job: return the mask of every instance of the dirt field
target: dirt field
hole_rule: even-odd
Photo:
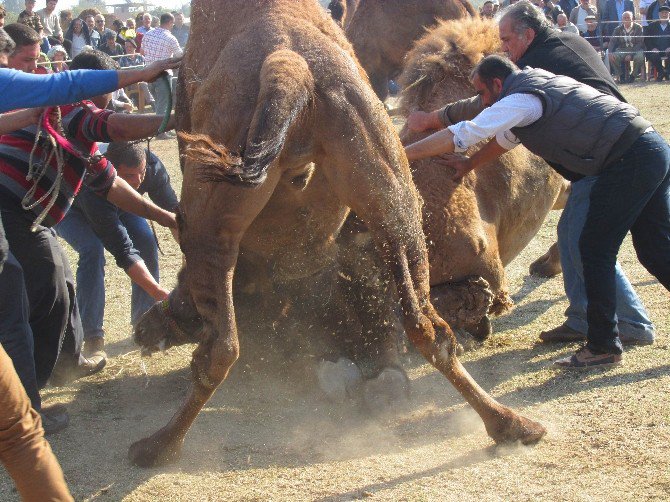
[[[616,370],[587,373],[561,373],[551,368],[551,361],[574,350],[575,346],[543,346],[535,344],[539,330],[561,324],[566,303],[560,277],[543,281],[526,275],[529,262],[545,251],[554,238],[558,214],[553,214],[527,250],[508,269],[516,310],[494,321],[495,334],[480,348],[464,357],[466,366],[482,386],[503,402],[544,423],[550,432],[537,447],[494,448],[477,416],[439,374],[415,355],[406,359],[412,381],[411,401],[392,415],[373,418],[362,414],[355,405],[336,406],[323,401],[315,389],[295,378],[279,376],[262,360],[252,361],[243,354],[228,380],[205,409],[188,436],[181,461],[167,468],[144,470],[130,465],[126,457],[129,444],[162,426],[176,409],[189,386],[189,346],[143,360],[132,343],[129,322],[129,280],[108,255],[106,329],[110,361],[104,373],[64,388],[45,390],[46,403],[66,402],[72,415],[69,429],[50,438],[76,500],[128,501],[179,500],[306,500],[329,501],[369,498],[379,500],[670,500],[670,408],[669,295],[637,263],[628,238],[620,258],[658,329],[656,345],[627,350],[625,364]],[[625,94],[670,140],[670,121],[667,102],[670,84],[626,86]],[[162,283],[173,286],[181,254],[168,233],[159,229],[160,244],[165,253],[161,260]],[[153,142],[153,148],[170,168],[175,188],[180,184],[176,142]],[[17,500],[9,478],[0,472],[0,500]]]

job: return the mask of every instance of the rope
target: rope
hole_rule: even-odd
[[[35,232],[55,204],[59,194],[63,176],[64,162],[63,148],[56,140],[49,129],[53,130],[49,122],[50,108],[42,113],[38,124],[34,142],[29,158],[29,165],[26,180],[33,181],[32,187],[27,191],[22,200],[21,205],[24,210],[31,210],[48,199],[46,204],[31,226],[31,231]],[[41,180],[51,167],[51,161],[55,156],[57,165],[56,176],[52,185],[43,196],[31,203]],[[36,151],[43,136],[49,143],[43,154],[41,163],[34,163]],[[57,124],[61,122],[60,108],[55,108]]]

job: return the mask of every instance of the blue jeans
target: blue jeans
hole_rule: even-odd
[[[101,241],[91,228],[84,216],[79,211],[70,211],[56,227],[58,233],[79,255],[76,276],[76,293],[84,331],[84,338],[104,337],[103,325],[105,301],[104,270],[105,262],[104,249]],[[133,243],[134,248],[138,250],[147,268],[156,281],[159,282],[158,250],[155,237],[147,221],[143,218],[120,210],[119,217]],[[131,298],[131,323],[135,325],[144,314],[156,301],[139,286],[133,283]]]
[[[585,335],[588,331],[587,314],[587,301],[582,262],[579,247],[579,241],[589,208],[591,190],[599,177],[591,176],[572,183],[570,194],[558,224],[558,242],[565,289],[569,304],[565,313],[566,317],[565,325]],[[617,261],[615,269],[616,297],[616,310],[619,332],[634,338],[646,339],[654,337],[654,328],[642,303]]]
[[[591,190],[589,208],[579,244],[582,259],[587,298],[588,346],[592,351],[622,353],[622,347],[618,335],[616,312],[616,276],[615,269],[616,257],[622,242],[630,229],[633,239],[633,245],[641,263],[666,289],[670,291],[670,147],[658,133],[651,131],[640,136],[624,155],[601,172]]]

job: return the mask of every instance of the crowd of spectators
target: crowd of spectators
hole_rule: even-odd
[[[670,14],[670,0],[641,0],[637,23],[635,7],[632,0],[579,0],[578,4],[573,0],[560,0],[557,4],[551,0],[533,0],[533,4],[542,9],[550,23],[558,30],[582,36],[599,52],[610,71],[617,78],[619,83],[627,83],[642,79],[661,81],[670,79],[670,30],[668,26],[668,18]],[[485,16],[484,7],[481,14]]]

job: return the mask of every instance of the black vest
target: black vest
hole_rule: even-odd
[[[636,108],[615,98],[565,76],[558,76],[540,69],[528,68],[511,73],[505,80],[500,98],[516,93],[534,94],[542,100],[543,113],[540,119],[526,127],[516,127],[511,130],[526,148],[551,163],[556,163],[575,173],[587,176],[598,174],[606,165],[620,157],[643,132],[651,124],[640,116]]]

